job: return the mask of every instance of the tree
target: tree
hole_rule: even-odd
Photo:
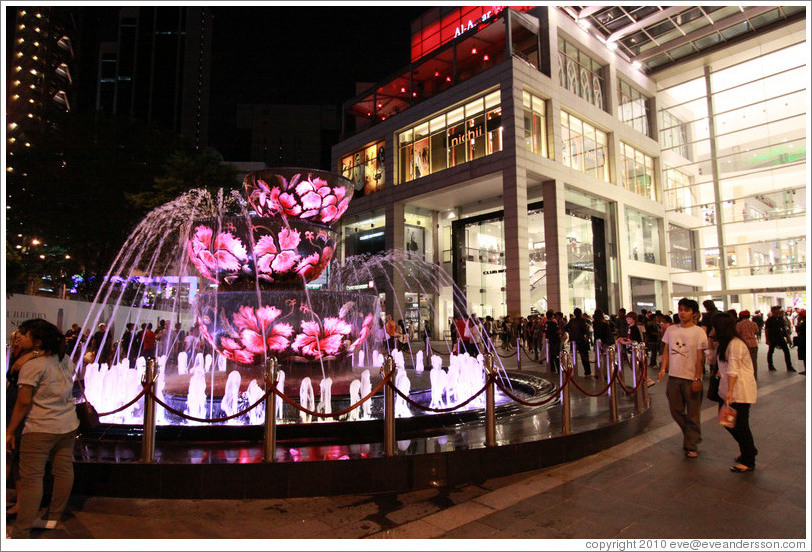
[[[184,150],[171,153],[163,166],[163,173],[154,179],[154,183],[149,190],[138,193],[126,194],[127,199],[136,207],[145,213],[176,198],[184,192],[194,188],[207,189],[214,194],[219,187],[228,192],[239,185],[237,178],[237,172],[232,166],[224,164],[221,155],[210,152],[200,152]]]

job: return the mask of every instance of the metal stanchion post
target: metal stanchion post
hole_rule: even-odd
[[[516,341],[517,353],[517,370],[521,370],[521,338],[517,337]]]
[[[486,374],[488,380],[486,388],[486,417],[485,424],[486,432],[485,447],[491,447],[496,446],[495,425],[495,384],[493,379],[496,375],[494,367],[494,361],[492,353],[487,353],[484,358]]]
[[[635,343],[632,343],[631,348],[631,358],[630,358],[632,374],[632,384],[633,386],[637,384],[639,376],[639,365],[638,361],[639,349],[639,344]],[[635,411],[639,413],[642,409],[639,393],[640,387],[638,387],[634,393],[634,399]]]
[[[549,342],[545,336],[544,340],[545,356],[545,361],[547,365],[548,371],[552,372],[552,368],[550,360],[549,346]]]
[[[622,356],[619,349],[615,347],[610,347],[610,356],[612,356],[616,359],[616,363],[610,363],[610,370],[615,370],[609,385],[610,401],[610,418],[613,423],[618,422],[618,400],[617,396],[619,387],[618,380],[622,375],[621,369],[622,367]]]
[[[562,408],[562,434],[567,435],[571,434],[571,411],[569,383],[565,384],[568,375],[572,369],[572,365],[570,360],[568,351],[564,348],[559,355],[560,362],[559,377],[559,384],[561,388],[560,395],[560,400]]]
[[[395,402],[394,391],[391,380],[384,388],[384,452],[387,457],[394,456],[395,440]],[[382,376],[385,378],[394,373],[395,367],[394,359],[391,355],[387,355],[382,368]]]
[[[276,422],[275,418],[276,408],[276,396],[273,390],[278,381],[278,360],[274,357],[269,357],[267,360],[264,376],[267,391],[269,391],[265,400],[265,416],[264,439],[264,462],[269,463],[275,462],[276,434]]]
[[[573,374],[577,376],[578,368],[578,356],[577,345],[575,339],[570,341],[572,351],[571,352],[571,359]],[[584,371],[586,371],[586,367],[584,367]]]
[[[636,411],[639,413],[645,409],[647,405],[647,358],[645,345],[640,345],[638,348],[639,354],[638,363],[640,382],[636,392]]]
[[[600,339],[596,339],[595,342],[595,368],[594,373],[596,378],[600,377],[601,372],[602,348],[602,343]]]
[[[156,427],[155,402],[152,389],[156,373],[156,364],[155,359],[151,357],[146,357],[146,370],[142,384],[147,385],[151,388],[144,396],[144,415],[142,445],[142,461],[146,463],[154,463],[155,449]]]

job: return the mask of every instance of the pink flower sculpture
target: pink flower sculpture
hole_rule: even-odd
[[[303,173],[294,173],[288,181],[282,173],[273,175],[280,184],[272,186],[264,179],[245,180],[249,203],[256,211],[259,216],[272,216],[293,217],[327,224],[336,222],[347,209],[350,199],[348,188],[343,185],[333,186],[326,180],[310,173],[303,179]]]
[[[279,248],[274,242],[273,238],[270,234],[262,236],[255,245],[254,253],[256,261],[257,272],[261,278],[270,281],[274,280],[272,273],[285,273],[291,270],[300,258],[297,249],[301,241],[300,232],[283,227],[278,236]]]
[[[224,272],[236,274],[247,260],[247,250],[240,240],[233,236],[231,232],[220,232],[212,244],[213,229],[202,224],[196,227],[193,237],[187,241],[187,250],[191,260],[202,276],[216,283],[218,273]]]
[[[351,325],[338,318],[327,317],[323,322],[323,336],[321,327],[317,321],[302,321],[302,333],[295,338],[292,345],[293,350],[316,359],[339,352],[342,342],[352,331]]]

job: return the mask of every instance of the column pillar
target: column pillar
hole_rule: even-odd
[[[547,299],[548,309],[564,311],[569,302],[567,243],[566,235],[567,231],[567,225],[565,199],[565,189],[562,181],[550,180],[542,184],[545,242],[546,262]]]
[[[512,317],[528,315],[530,306],[530,291],[528,235],[527,194],[527,177],[525,169],[512,166],[503,171],[504,230],[506,274],[506,312]]]
[[[405,248],[404,213],[404,204],[400,202],[393,202],[385,205],[385,247],[388,252],[395,249],[403,251]],[[385,309],[386,313],[391,314],[395,321],[405,316],[405,306],[404,306],[406,286],[400,272],[389,267],[387,276],[392,285],[386,287],[386,302]]]

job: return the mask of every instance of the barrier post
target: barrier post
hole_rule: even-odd
[[[278,382],[278,361],[274,356],[267,359],[264,376],[266,387],[266,391],[269,391],[265,399],[264,449],[264,462],[269,463],[275,462],[276,436],[276,423],[275,419],[276,407],[276,396],[273,390]]]
[[[549,344],[549,342],[546,337],[544,337],[545,359],[547,366],[549,372],[552,372],[552,369],[550,361]]]
[[[573,375],[577,376],[578,368],[578,356],[577,345],[575,340],[571,340],[571,360],[573,371]],[[586,367],[584,367],[584,372],[586,371]]]
[[[601,363],[603,351],[602,350],[602,343],[600,339],[595,339],[595,368],[594,373],[596,378],[600,377],[602,363]]]
[[[616,363],[612,362],[609,366],[614,372],[611,377],[609,386],[610,400],[610,418],[613,423],[618,422],[618,412],[617,395],[619,386],[617,380],[621,377],[622,367],[622,355],[617,347],[610,347],[610,356],[616,359]]]
[[[571,372],[572,367],[567,350],[563,349],[560,354],[559,384],[561,389],[560,394],[560,400],[562,408],[562,434],[567,435],[571,434],[571,411],[569,383],[567,383],[567,375]]]
[[[521,370],[521,338],[517,337],[516,341],[517,353],[517,370]]]
[[[637,384],[640,373],[640,367],[638,355],[639,355],[639,344],[635,343],[632,343],[631,350],[631,358],[630,360],[633,379],[632,380],[632,384],[633,386]],[[642,410],[641,398],[639,392],[642,385],[635,389],[633,398],[636,412],[640,413]]]
[[[636,392],[636,411],[639,413],[645,409],[647,405],[647,358],[645,346],[644,344],[638,347],[639,353],[638,365],[640,374],[640,383]]]
[[[156,416],[155,412],[156,404],[153,395],[153,389],[150,389],[144,396],[144,414],[141,462],[151,463],[155,460]],[[156,360],[152,357],[146,357],[146,370],[142,384],[146,386],[152,387],[155,380],[156,372]]]
[[[494,379],[496,375],[494,367],[494,361],[492,353],[486,353],[484,360],[486,375],[488,379],[486,387],[486,417],[485,424],[486,432],[485,447],[496,447],[495,424],[495,386]]]
[[[395,441],[395,394],[391,380],[384,388],[384,450],[385,456],[390,457],[394,455]],[[383,377],[385,378],[394,373],[395,367],[395,362],[392,355],[387,355],[381,371]]]

